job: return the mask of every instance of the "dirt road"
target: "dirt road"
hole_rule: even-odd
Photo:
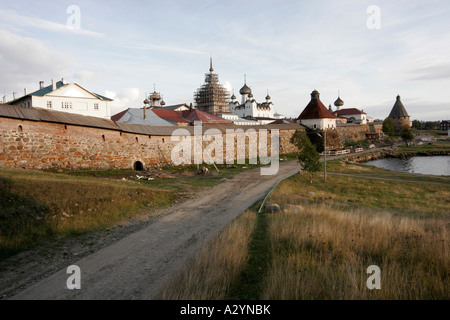
[[[70,275],[66,273],[68,265],[15,295],[9,299],[152,299],[158,292],[163,284],[182,268],[208,238],[212,237],[222,230],[227,224],[255,202],[263,198],[270,189],[281,179],[299,170],[299,164],[295,161],[280,162],[279,174],[272,176],[261,176],[259,168],[244,172],[200,194],[195,199],[191,199],[170,208],[158,219],[145,228],[126,237],[119,241],[73,263],[81,269],[81,290],[70,290],[66,288],[66,282]]]

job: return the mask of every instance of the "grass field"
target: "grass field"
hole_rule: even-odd
[[[422,145],[417,145],[407,146],[404,144],[400,144],[399,151],[404,152],[424,153],[431,152],[441,151],[446,150],[444,151],[450,152],[450,140],[443,140],[441,141],[425,142],[424,141]]]
[[[62,174],[55,174],[32,171],[16,170],[1,170],[0,175],[0,237],[0,257],[4,258],[33,246],[40,237],[68,234],[77,234],[110,226],[119,221],[134,215],[144,208],[156,208],[170,204],[176,196],[172,193],[165,192],[135,184],[118,181],[101,180],[89,177],[74,177]]]
[[[449,179],[420,177],[394,173],[363,165],[346,164],[337,161],[329,163],[330,172],[351,174],[355,176],[328,176],[327,183],[323,182],[322,174],[315,175],[312,186],[307,174],[294,176],[280,184],[271,195],[268,203],[277,203],[283,208],[286,204],[302,206],[295,209],[289,209],[277,214],[257,214],[257,205],[243,214],[214,242],[209,243],[175,281],[162,291],[161,298],[168,299],[367,299],[450,299],[449,273],[450,267],[448,234],[450,227],[450,186]],[[369,290],[366,284],[368,278],[367,267],[377,265],[381,271],[381,289]],[[384,181],[364,179],[364,175],[393,179]],[[230,239],[240,239],[234,243]],[[217,260],[221,263],[210,263]]]
[[[155,171],[155,176],[163,175],[152,180],[136,180],[137,173],[132,170],[121,170],[49,172],[8,169],[0,169],[0,258],[5,258],[32,247],[42,238],[63,235],[74,235],[107,228],[113,226],[119,222],[146,212],[152,212],[156,209],[170,205],[185,198],[187,194],[211,187],[238,173],[257,166],[251,165],[241,165],[237,166],[220,166],[218,173],[213,166],[209,166],[209,175],[196,175],[196,166],[186,167],[170,167]]]

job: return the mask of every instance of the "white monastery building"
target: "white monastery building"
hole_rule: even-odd
[[[253,96],[251,88],[247,86],[246,82],[245,80],[244,86],[240,89],[239,93],[241,94],[241,100],[240,104],[236,99],[234,93],[231,97],[231,101],[228,105],[229,111],[234,114],[239,116],[241,118],[251,118],[263,120],[266,119],[270,122],[274,120],[274,111],[273,104],[271,101],[271,97],[267,94],[265,102],[261,103],[256,102]]]
[[[24,90],[24,96],[18,97],[17,93],[13,93],[13,101],[8,101],[7,95],[3,97],[3,104],[15,105],[25,107],[31,107],[42,108],[72,113],[110,119],[110,104],[113,100],[98,94],[91,92],[80,85],[76,83],[67,83],[63,77],[62,80],[57,82],[52,79],[52,84],[48,86],[44,86],[44,82],[40,81],[38,90],[29,94],[27,89]]]
[[[331,109],[331,104],[329,110],[330,111],[336,116],[341,118],[345,118],[347,119],[347,123],[362,124],[367,124],[368,121],[367,114],[363,111],[356,108],[340,108],[344,105],[344,101],[340,98],[339,94],[338,97],[334,104],[336,107],[336,111],[333,112]]]

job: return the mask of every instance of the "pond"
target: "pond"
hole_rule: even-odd
[[[365,164],[372,165],[377,167],[395,171],[404,172],[423,174],[430,175],[450,175],[450,156],[418,156],[416,157],[411,157],[406,159],[392,158],[381,159],[365,162]]]

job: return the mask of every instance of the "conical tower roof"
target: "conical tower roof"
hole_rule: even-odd
[[[389,115],[390,118],[401,117],[409,117],[409,116],[406,110],[401,101],[401,97],[398,95],[396,99],[396,101]]]
[[[320,100],[320,93],[316,90],[314,90],[311,94],[311,100],[307,106],[305,108],[298,118],[299,120],[306,119],[314,119],[331,118],[333,119],[338,118],[329,111],[323,104]]]

